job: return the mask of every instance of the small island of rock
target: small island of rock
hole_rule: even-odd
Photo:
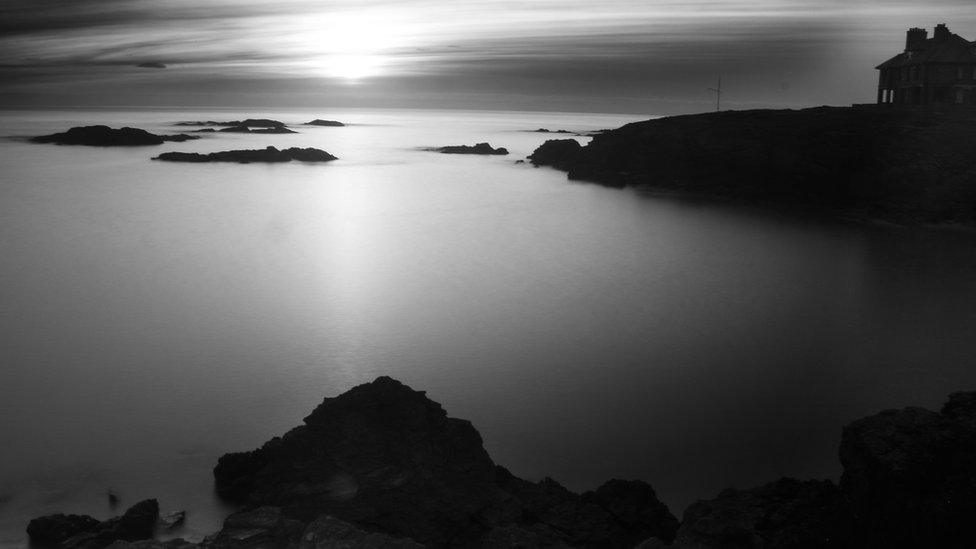
[[[313,148],[300,148],[294,147],[281,150],[269,145],[264,149],[237,150],[223,151],[204,154],[200,153],[172,152],[163,153],[152,160],[199,163],[210,162],[265,163],[281,163],[296,160],[304,162],[326,162],[338,159],[324,150]]]
[[[332,120],[315,119],[309,122],[307,122],[303,125],[309,125],[329,127],[343,127],[346,125],[343,123],[338,121]]]
[[[462,154],[485,155],[506,155],[510,153],[505,147],[493,148],[489,143],[483,142],[473,146],[465,145],[458,145],[435,147],[422,149],[427,151],[438,152],[444,154]]]
[[[169,135],[157,135],[141,129],[128,127],[114,129],[104,125],[96,125],[92,126],[74,127],[65,132],[33,137],[31,141],[37,143],[51,143],[63,145],[107,146],[141,146],[158,145],[167,142],[182,142],[199,138],[200,137],[183,134]]]

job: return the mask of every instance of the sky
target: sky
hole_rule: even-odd
[[[0,0],[0,107],[131,106],[281,108],[380,107],[536,110],[668,114],[714,110],[716,81],[721,78],[725,108],[796,107],[874,102],[877,64],[902,51],[906,28],[947,23],[952,31],[976,41],[976,10],[965,0],[628,0]]]

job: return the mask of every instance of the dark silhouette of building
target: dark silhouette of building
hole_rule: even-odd
[[[928,104],[963,104],[976,105],[976,42],[971,42],[951,32],[945,24],[939,24],[934,30],[933,37],[929,39],[927,30],[920,28],[908,29],[905,51],[876,67],[880,72],[878,95],[878,103],[887,103],[921,105]]]

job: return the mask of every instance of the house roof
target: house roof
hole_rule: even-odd
[[[940,40],[930,38],[921,43],[915,50],[899,54],[881,64],[875,68],[879,69],[933,63],[968,64],[976,64],[976,42],[971,42],[955,34],[951,34],[948,38]]]

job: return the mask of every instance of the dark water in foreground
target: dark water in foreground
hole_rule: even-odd
[[[976,234],[796,219],[773,211],[647,195],[567,182],[561,173],[514,164],[547,136],[519,131],[542,126],[586,130],[619,125],[627,119],[592,115],[373,111],[329,113],[8,113],[0,115],[0,135],[34,135],[91,121],[164,130],[172,120],[270,116],[290,122],[332,117],[362,124],[345,128],[311,128],[290,136],[229,135],[147,149],[95,149],[0,141],[0,437],[0,545],[19,546],[29,517],[59,511],[110,515],[103,492],[110,487],[123,497],[123,505],[156,496],[165,510],[189,509],[187,538],[215,531],[227,510],[212,496],[210,470],[221,453],[253,447],[298,423],[321,399],[386,373],[427,392],[454,416],[473,420],[494,460],[526,478],[554,477],[575,490],[588,489],[613,476],[649,480],[677,515],[691,501],[731,485],[746,487],[782,476],[836,477],[836,448],[843,423],[886,407],[939,406],[947,392],[976,387]],[[167,150],[209,151],[270,145],[322,147],[343,159],[327,166],[186,165],[151,162],[146,158]],[[416,151],[414,147],[486,141],[512,149],[511,157],[458,157]]]

